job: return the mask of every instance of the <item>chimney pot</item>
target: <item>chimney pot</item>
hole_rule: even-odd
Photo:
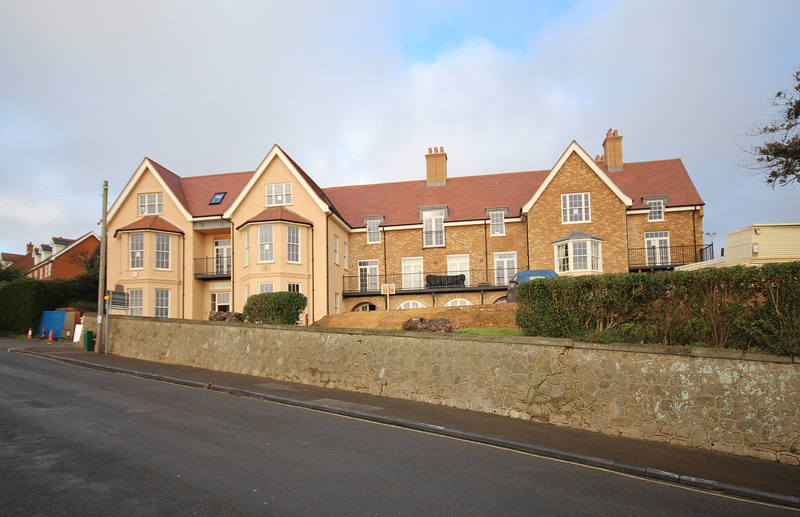
[[[428,154],[432,154],[432,148],[428,148]]]
[[[613,136],[616,136],[614,137],[618,136],[618,130],[614,130],[613,132]]]

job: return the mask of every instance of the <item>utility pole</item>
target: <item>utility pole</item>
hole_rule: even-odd
[[[107,203],[108,181],[104,179],[103,186],[102,217],[101,222],[101,233],[100,238],[101,242],[98,289],[97,328],[98,337],[94,349],[95,353],[100,353],[100,344],[107,339],[106,332],[103,331],[103,317],[105,312],[106,270],[107,227]]]

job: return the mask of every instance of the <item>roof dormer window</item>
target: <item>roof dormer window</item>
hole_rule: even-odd
[[[226,194],[226,192],[218,192],[213,195],[213,196],[210,202],[209,201],[209,205],[217,205],[221,203],[224,198]]]

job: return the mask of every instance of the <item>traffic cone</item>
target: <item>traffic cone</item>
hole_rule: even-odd
[[[54,341],[53,334],[53,330],[51,329],[49,333],[48,340],[49,341]]]
[[[40,339],[45,339],[46,337],[45,333],[45,329],[43,327],[42,330],[41,334]]]
[[[30,327],[29,330],[27,334],[27,338],[30,339],[31,339],[33,335],[32,333],[32,329]]]

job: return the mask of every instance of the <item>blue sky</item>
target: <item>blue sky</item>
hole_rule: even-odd
[[[322,186],[422,179],[427,147],[445,146],[450,176],[549,169],[574,139],[591,155],[601,154],[603,137],[610,127],[621,131],[626,162],[681,158],[706,203],[704,225],[719,249],[729,231],[753,223],[800,222],[800,189],[773,191],[738,165],[745,160],[746,129],[771,115],[770,98],[790,85],[800,61],[800,2],[701,1],[641,2],[630,0],[595,2],[366,1],[144,0],[133,2],[0,0],[0,251],[24,252],[26,242],[45,243],[53,236],[75,237],[98,228],[101,182],[107,178],[112,202],[146,155],[181,176],[252,170],[277,142]]]

